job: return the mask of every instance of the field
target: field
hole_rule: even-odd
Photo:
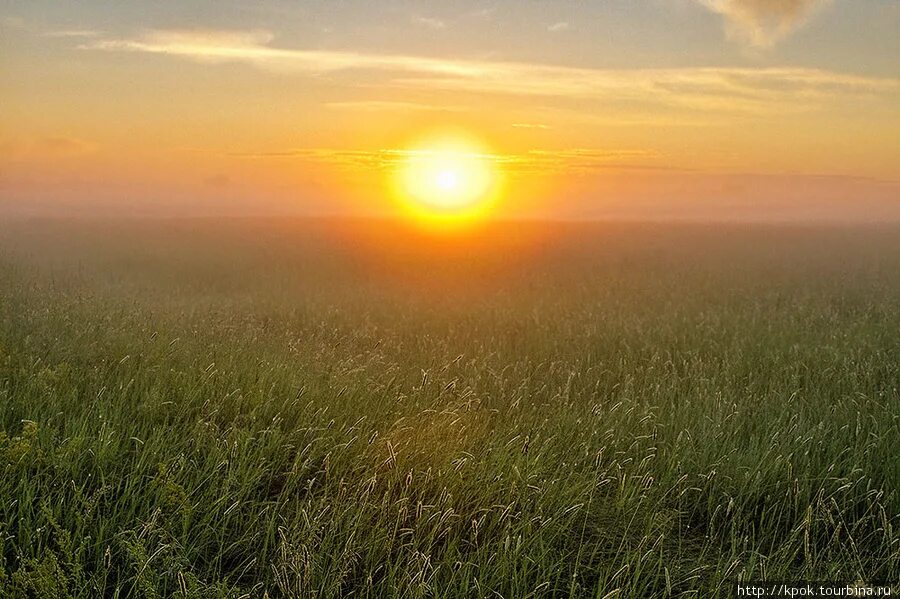
[[[0,597],[70,597],[492,597],[731,597],[735,579],[899,580],[900,569],[900,229],[783,226],[510,223],[452,236],[429,236],[389,222],[208,220],[66,222],[47,220],[3,223],[0,227]]]

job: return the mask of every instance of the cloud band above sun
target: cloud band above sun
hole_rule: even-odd
[[[365,71],[380,72],[387,87],[456,90],[506,95],[561,97],[603,100],[636,101],[701,110],[756,112],[774,108],[782,110],[803,100],[807,107],[837,94],[893,94],[900,90],[900,79],[849,74],[821,69],[796,67],[741,68],[715,67],[652,69],[597,69],[529,63],[435,58],[416,56],[284,48],[271,45],[275,35],[263,30],[246,31],[152,31],[133,38],[95,39],[80,45],[81,49],[166,55],[204,63],[241,63],[280,73],[320,75]],[[717,0],[709,0],[708,5],[724,10],[733,4]]]

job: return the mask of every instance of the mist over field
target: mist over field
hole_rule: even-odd
[[[900,230],[895,227],[716,225],[509,222],[486,225],[447,235],[392,221],[275,219],[35,220],[4,221],[0,241],[0,597],[731,597],[735,580],[897,580],[900,576]]]

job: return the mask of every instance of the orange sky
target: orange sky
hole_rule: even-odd
[[[430,130],[459,129],[481,139],[509,182],[497,209],[500,216],[749,220],[900,220],[900,83],[898,72],[900,9],[895,1],[618,0],[605,3],[480,3],[386,2],[376,12],[366,3],[191,3],[191,8],[150,7],[143,3],[77,3],[9,2],[2,9],[0,57],[0,214],[388,214],[395,210],[388,189],[396,154]]]

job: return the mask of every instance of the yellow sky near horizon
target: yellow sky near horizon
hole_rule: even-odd
[[[581,60],[583,47],[572,42],[572,61],[535,61],[516,49],[528,32],[508,31],[497,39],[495,52],[473,52],[448,40],[445,52],[399,51],[394,40],[360,43],[371,28],[398,35],[417,27],[431,30],[433,38],[456,26],[448,17],[428,17],[436,8],[428,3],[402,4],[393,20],[357,24],[330,47],[304,45],[302,36],[284,34],[262,18],[258,26],[224,27],[212,22],[199,27],[197,14],[177,25],[159,26],[137,8],[112,16],[89,12],[79,20],[46,8],[39,19],[14,2],[4,21],[0,78],[4,105],[0,133],[0,211],[12,213],[240,213],[391,214],[388,179],[413,141],[432,131],[460,130],[479,139],[489,149],[487,158],[511,181],[499,209],[503,215],[572,218],[703,218],[900,220],[900,80],[895,71],[868,68],[863,50],[856,69],[778,59],[779,47],[816,18],[826,20],[829,6],[816,7],[817,12],[776,15],[767,27],[764,13],[740,12],[754,2],[701,2],[674,9],[688,23],[725,15],[725,30],[710,28],[706,60],[672,66],[664,57],[630,64],[627,49],[608,65]],[[548,46],[558,53],[575,21],[541,13]],[[716,64],[721,47],[739,51],[730,63]],[[483,18],[497,26],[499,11]],[[613,18],[596,9],[591,19]],[[671,41],[670,55],[682,51]]]

